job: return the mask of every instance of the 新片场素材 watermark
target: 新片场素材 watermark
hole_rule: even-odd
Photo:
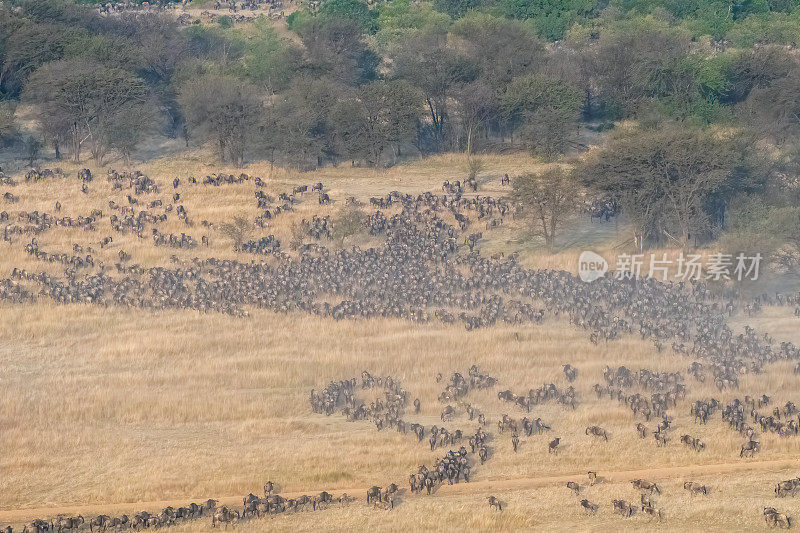
[[[668,258],[666,253],[657,254],[621,254],[617,256],[613,276],[618,279],[636,279],[644,277],[664,281],[671,279],[683,281],[702,281],[757,280],[762,257],[761,253],[748,254],[744,253],[733,254],[717,253],[708,254],[705,258],[700,254],[685,254],[681,252],[677,258],[673,259]],[[583,251],[578,260],[578,274],[583,281],[590,282],[605,276],[609,269],[609,264],[603,257],[593,251]],[[649,262],[645,261],[645,255],[649,255]],[[674,270],[674,274],[671,278],[669,273]]]

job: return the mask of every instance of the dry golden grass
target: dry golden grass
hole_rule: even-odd
[[[763,375],[742,377],[740,390],[723,392],[689,381],[689,396],[674,409],[677,431],[665,449],[638,438],[630,410],[605,398],[599,401],[591,390],[606,364],[684,372],[691,359],[669,353],[658,355],[649,343],[631,337],[609,344],[592,345],[584,332],[552,318],[540,326],[501,326],[471,332],[440,324],[414,325],[398,320],[334,321],[295,314],[283,315],[257,310],[244,319],[188,311],[145,311],[79,305],[58,306],[43,301],[34,305],[5,305],[0,312],[0,522],[18,522],[62,507],[79,513],[124,512],[214,497],[236,502],[271,478],[284,492],[347,491],[361,499],[347,508],[295,514],[241,525],[241,530],[522,530],[650,528],[721,531],[763,528],[760,508],[769,503],[800,518],[797,502],[771,498],[774,482],[798,475],[800,439],[762,435],[762,453],[755,459],[738,459],[742,439],[716,417],[706,426],[695,426],[689,416],[689,400],[710,396],[724,400],[767,392],[778,402],[796,401],[800,379],[786,362],[774,365]],[[522,439],[519,453],[513,455],[509,435],[494,435],[492,460],[473,470],[474,484],[443,488],[433,497],[406,497],[393,512],[371,510],[361,502],[363,488],[396,482],[405,488],[408,473],[439,456],[409,435],[375,431],[373,424],[313,414],[308,403],[309,390],[368,371],[398,378],[411,395],[422,400],[422,414],[406,418],[430,424],[439,422],[441,388],[433,377],[477,365],[499,379],[498,389],[471,393],[467,400],[486,413],[493,431],[502,412],[522,418],[519,408],[496,401],[497,390],[508,388],[518,393],[550,382],[567,386],[560,368],[565,362],[579,367],[578,407],[574,412],[549,404],[533,411],[554,427],[551,434]],[[121,247],[143,266],[170,264],[170,254],[185,262],[196,256],[253,259],[233,252],[226,238],[200,225],[199,221],[224,222],[236,215],[257,216],[252,182],[241,185],[181,186],[182,201],[195,225],[189,228],[173,216],[159,231],[211,236],[212,246],[186,251],[152,247],[152,240],[114,234],[115,244],[102,252],[96,242],[111,232],[105,217],[96,233],[59,227],[38,237],[42,250],[71,252],[72,243],[94,246],[98,258],[112,265]],[[336,203],[322,208],[310,193],[297,210],[256,235],[273,233],[288,241],[292,223],[313,213],[334,213],[349,194],[363,200],[395,189],[405,192],[436,190],[444,179],[463,179],[463,156],[442,156],[380,172],[340,167],[300,175],[255,164],[244,171],[267,180],[270,194],[289,190],[293,184],[324,181]],[[64,213],[75,216],[99,207],[108,215],[108,199],[124,203],[124,193],[111,191],[100,168],[87,196],[80,193],[74,167],[65,167],[71,179],[16,186],[20,202],[3,209],[52,211],[59,199]],[[627,522],[610,514],[610,498],[639,499],[628,482],[632,472],[649,469],[666,490],[659,503],[668,519],[662,524],[650,523],[640,515]],[[573,269],[580,249],[575,244],[547,258],[525,239],[522,227],[512,223],[486,233],[485,253],[520,250],[526,264]],[[172,196],[171,179],[231,170],[201,163],[206,154],[199,152],[140,166],[163,188],[159,195],[141,195],[142,201]],[[535,169],[542,164],[525,156],[487,156],[481,194],[502,194],[498,176]],[[759,319],[736,319],[736,328],[748,322],[782,340],[800,341],[798,322],[789,309],[768,308]],[[586,490],[586,497],[602,505],[598,517],[586,517],[563,483],[567,477],[582,481],[590,468],[608,476],[610,482]],[[575,223],[567,235],[606,251],[618,248],[624,228]],[[60,273],[61,265],[34,262],[22,251],[23,239],[10,246],[1,243],[0,276],[7,277],[14,266]],[[709,498],[690,498],[680,487],[690,474],[714,487]],[[677,443],[681,432],[700,436],[708,449],[698,455]],[[610,430],[607,445],[584,435],[585,427],[596,423]],[[498,495],[508,506],[502,513],[491,513],[484,500],[488,494]],[[552,436],[561,436],[564,447],[559,456],[547,455],[546,446]],[[460,409],[452,428],[474,429]],[[177,528],[181,531],[209,528],[205,521]]]

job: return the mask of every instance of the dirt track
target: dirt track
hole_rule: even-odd
[[[780,471],[800,468],[800,458],[775,460],[744,460],[732,463],[722,463],[703,465],[691,465],[633,470],[623,470],[598,473],[603,482],[624,482],[640,478],[657,480],[739,472]],[[0,523],[8,523],[17,524],[27,522],[36,518],[53,517],[59,514],[71,515],[80,514],[87,516],[102,514],[116,515],[124,513],[131,514],[144,510],[152,512],[168,506],[179,507],[194,501],[199,503],[213,497],[206,495],[201,497],[187,498],[181,500],[138,502],[114,504],[37,508],[0,511]],[[586,472],[572,472],[563,474],[526,478],[481,480],[453,485],[442,485],[439,490],[444,494],[485,493],[493,491],[517,491],[537,488],[550,485],[559,485],[571,480],[584,479]],[[335,495],[343,493],[359,498],[366,492],[367,487],[334,490]],[[230,505],[241,505],[243,495],[214,498],[221,504]],[[304,494],[314,494],[326,489],[319,489],[301,492],[280,492],[283,497],[294,497]]]

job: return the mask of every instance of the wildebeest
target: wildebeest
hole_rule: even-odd
[[[698,438],[692,437],[689,435],[682,435],[680,439],[681,443],[691,448],[696,451],[699,452],[705,449],[705,444]]]
[[[367,504],[381,501],[381,487],[377,486],[373,486],[367,490],[366,497]]]
[[[635,507],[628,502],[627,501],[614,499],[612,500],[612,504],[614,512],[620,514],[625,517],[631,517],[635,512]]]
[[[442,422],[443,421],[444,422],[452,420],[455,415],[455,410],[452,406],[448,405],[445,408],[442,412],[440,416]]]
[[[64,530],[78,530],[85,521],[84,517],[80,515],[73,517],[66,517],[59,515],[56,520],[55,525],[56,530],[60,533]]]
[[[778,511],[774,508],[770,507],[765,507],[763,513],[766,523],[771,527],[777,527],[789,529],[791,526],[791,518],[785,514]]]
[[[557,437],[551,441],[548,446],[548,453],[552,453],[557,454],[558,447],[560,443],[560,439],[561,438]]]
[[[661,510],[656,508],[651,505],[641,505],[641,511],[648,515],[652,518],[655,518],[659,521],[663,519],[663,514]]]
[[[23,529],[23,533],[48,533],[52,530],[51,523],[45,521],[40,519],[36,519],[24,525]]]
[[[235,524],[242,517],[238,511],[234,511],[225,506],[220,506],[222,507],[216,508],[212,516],[212,527],[216,527],[217,523],[221,523],[225,524],[225,528],[227,529],[228,524]]]
[[[709,490],[706,485],[691,481],[688,481],[683,484],[684,489],[689,491],[692,494],[699,494],[708,495]]]
[[[590,502],[586,499],[582,499],[580,503],[583,508],[589,513],[592,514],[596,514],[599,508],[599,506]]]
[[[661,494],[661,490],[656,483],[641,479],[636,479],[631,482],[634,487],[639,490],[650,494],[654,493]]]
[[[757,441],[751,440],[741,446],[740,457],[744,457],[746,455],[753,457],[756,453],[760,451],[759,442]]]
[[[312,507],[315,511],[321,504],[330,504],[333,500],[333,496],[326,491],[322,491],[322,492],[315,496],[312,500]]]
[[[493,495],[488,497],[488,502],[490,506],[491,507],[497,509],[498,511],[502,511],[502,504],[500,500],[494,496]]]
[[[775,493],[776,497],[782,497],[795,494],[800,488],[800,478],[796,478],[790,480],[782,481],[777,484],[775,488]]]
[[[590,426],[586,428],[585,433],[587,435],[591,435],[604,438],[605,441],[608,441],[608,438],[606,430],[598,426]]]
[[[100,531],[105,531],[110,523],[110,517],[107,515],[99,515],[89,520],[90,531],[93,531],[96,526]]]

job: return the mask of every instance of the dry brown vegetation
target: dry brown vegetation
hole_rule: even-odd
[[[351,506],[240,524],[240,530],[460,530],[649,529],[728,531],[763,529],[762,507],[775,504],[773,483],[800,474],[800,438],[762,434],[762,451],[755,459],[739,459],[740,437],[714,416],[707,426],[695,426],[689,414],[690,400],[713,396],[723,401],[768,392],[777,404],[798,400],[799,379],[788,362],[773,364],[764,374],[742,376],[739,390],[723,392],[687,379],[688,395],[671,413],[679,430],[701,437],[708,447],[698,454],[681,445],[676,437],[664,448],[638,438],[632,412],[615,401],[597,399],[591,385],[601,382],[604,365],[684,372],[691,360],[668,350],[658,355],[651,343],[630,337],[597,346],[563,320],[549,319],[539,326],[499,326],[470,332],[438,323],[419,325],[396,320],[337,321],[255,309],[245,318],[171,310],[153,312],[82,305],[57,306],[44,300],[32,305],[4,305],[0,313],[0,522],[6,524],[64,512],[129,512],[213,497],[239,505],[243,494],[258,492],[268,478],[278,484],[282,493],[345,492],[360,499]],[[368,371],[399,378],[412,397],[420,397],[423,411],[411,420],[439,423],[441,385],[433,378],[476,365],[499,379],[499,388],[469,393],[468,401],[486,413],[491,428],[502,413],[523,417],[521,409],[497,401],[497,390],[523,391],[549,382],[567,386],[560,367],[567,362],[579,368],[577,410],[544,404],[534,411],[553,427],[552,433],[523,439],[515,455],[508,434],[495,434],[493,459],[473,471],[474,483],[443,487],[432,497],[405,495],[395,511],[378,511],[363,505],[363,491],[372,484],[405,483],[409,473],[442,454],[393,431],[376,432],[373,424],[311,413],[309,390]],[[188,251],[154,247],[151,240],[114,234],[114,245],[100,252],[97,240],[111,232],[104,218],[97,232],[59,228],[38,237],[41,249],[71,253],[72,243],[95,247],[98,258],[112,264],[121,248],[142,266],[169,265],[172,253],[182,262],[196,256],[247,259],[218,231],[199,226],[202,219],[218,224],[239,215],[256,217],[252,182],[241,185],[181,186],[182,201],[195,225],[189,228],[172,216],[160,231],[211,236],[211,246]],[[297,210],[254,235],[274,233],[289,242],[291,224],[314,213],[334,214],[350,194],[362,200],[394,190],[413,192],[438,189],[444,179],[463,179],[461,156],[442,156],[384,171],[341,167],[300,175],[255,164],[244,171],[265,180],[269,193],[290,192],[293,185],[323,181],[335,203],[321,208],[311,192]],[[525,264],[571,269],[584,242],[608,250],[624,241],[623,229],[577,221],[566,235],[564,250],[550,256],[526,239],[524,227],[512,223],[485,233],[484,253],[521,250]],[[70,178],[14,187],[20,203],[3,209],[52,211],[56,201],[63,203],[62,214],[77,216],[125,199],[107,185],[103,168],[83,195],[74,168],[64,167]],[[638,476],[659,481],[665,492],[658,502],[666,518],[659,524],[640,514],[627,521],[611,513],[610,499],[639,500],[629,481]],[[191,156],[154,161],[139,167],[162,187],[159,197],[172,196],[171,180],[229,170],[202,163],[202,152]],[[524,156],[488,156],[481,177],[481,194],[503,194],[498,176],[540,168],[539,162]],[[749,324],[782,340],[800,341],[798,321],[787,308],[767,308],[760,317],[735,319],[737,329]],[[13,267],[59,272],[61,265],[34,262],[22,251],[23,239],[10,246],[0,242],[0,275],[7,277]],[[597,470],[607,481],[584,490],[583,496],[601,505],[597,516],[587,516],[564,483],[572,479],[586,485],[586,470]],[[711,486],[711,495],[690,497],[681,487],[688,478]],[[608,444],[584,435],[585,427],[596,424],[609,430]],[[779,500],[781,510],[800,519],[798,500]],[[547,441],[557,434],[564,443],[560,455],[547,454]],[[485,502],[490,493],[504,501],[504,511],[493,513]],[[204,521],[175,528],[180,531],[209,528]],[[471,427],[460,409],[453,427]]]

